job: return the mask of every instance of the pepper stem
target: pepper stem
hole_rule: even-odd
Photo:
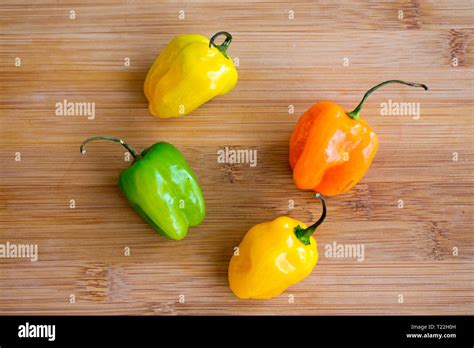
[[[318,192],[315,196],[321,200],[322,206],[323,209],[322,214],[318,220],[312,225],[304,229],[299,225],[294,228],[294,231],[296,236],[303,244],[308,245],[310,244],[310,238],[311,236],[315,231],[324,221],[326,217],[326,205],[324,197],[320,194]]]
[[[232,41],[232,36],[230,33],[223,31],[219,32],[218,32],[212,36],[210,40],[209,47],[215,46],[226,58],[229,58],[227,54],[227,50],[229,46]],[[227,38],[219,45],[215,44],[215,40],[222,35],[223,35]]]
[[[85,146],[88,143],[92,141],[100,140],[104,140],[113,141],[119,143],[126,148],[128,152],[130,152],[134,159],[135,160],[139,155],[137,151],[132,147],[121,139],[120,138],[105,136],[95,136],[97,137],[92,137],[85,140],[80,146],[81,155],[86,153]]]
[[[399,80],[390,80],[383,82],[373,87],[367,91],[357,107],[351,112],[347,113],[348,116],[357,121],[360,117],[360,112],[366,100],[370,95],[373,92],[379,88],[387,84],[394,83],[398,83],[407,85],[413,87],[420,87],[426,89],[424,90],[428,90],[428,87],[424,84],[408,82],[403,81]]]

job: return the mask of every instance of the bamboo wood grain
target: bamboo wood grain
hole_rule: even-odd
[[[473,314],[473,94],[473,1],[352,1],[249,1],[243,2],[83,1],[3,1],[0,6],[1,42],[0,58],[1,148],[0,242],[39,244],[39,260],[0,259],[0,314],[291,314]],[[362,113],[380,137],[380,149],[366,177],[349,193],[328,199],[328,220],[317,232],[320,260],[311,276],[271,301],[242,301],[234,297],[227,286],[227,265],[234,248],[252,225],[286,214],[309,223],[319,215],[320,207],[310,193],[295,188],[288,163],[288,138],[301,113],[319,100],[332,100],[351,110],[369,87],[381,81],[396,78],[428,84],[429,92],[391,85],[374,93]],[[158,237],[128,206],[115,183],[120,171],[127,166],[122,149],[113,144],[93,144],[85,157],[79,154],[79,142],[92,135],[112,135],[121,137],[140,150],[162,139],[178,146],[198,175],[207,203],[207,219],[179,243]],[[209,103],[182,119],[162,120],[149,116],[141,86],[153,59],[173,36],[185,33],[211,34],[225,29],[235,36],[229,54],[239,59],[239,83],[232,92]],[[217,163],[217,150],[227,146],[258,150],[258,165]],[[55,103],[64,101],[96,103],[95,120],[80,116],[55,116]],[[332,243],[365,244],[365,260],[328,258],[324,246]],[[420,103],[422,117],[380,115],[380,104],[388,101]],[[124,256],[124,247],[130,247],[131,256]],[[76,202],[75,210],[69,207],[71,198]],[[15,58],[21,58],[21,66],[15,66]],[[21,161],[15,161],[16,152],[21,153]],[[73,9],[77,18],[68,18]],[[73,293],[77,302],[68,301]]]

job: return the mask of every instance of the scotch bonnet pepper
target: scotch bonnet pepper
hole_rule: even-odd
[[[303,114],[299,120],[291,136],[289,161],[293,172],[294,182],[299,189],[313,190],[327,196],[334,196],[348,191],[360,181],[368,169],[378,149],[378,138],[369,125],[360,116],[361,109],[369,95],[381,86],[392,83],[398,83],[414,87],[421,87],[427,90],[427,85],[396,80],[390,80],[379,84],[367,91],[360,103],[352,112],[346,112],[341,106],[329,101],[324,101],[316,104]]]
[[[85,154],[85,145],[91,141],[100,140],[108,140],[120,143],[130,152],[134,159],[133,163],[129,168],[122,171],[119,178],[119,186],[131,205],[145,221],[151,225],[158,233],[170,239],[181,240],[186,236],[189,226],[196,226],[203,221],[205,214],[205,202],[199,185],[195,175],[178,149],[171,144],[164,142],[156,143],[139,154],[136,150],[119,138],[118,137],[92,137],[84,141],[80,147],[81,153]]]
[[[238,248],[238,253],[234,253],[229,264],[228,277],[230,288],[237,297],[244,299],[267,299],[277,296],[290,286],[302,280],[312,272],[318,260],[318,253],[316,240],[311,236],[314,232],[323,222],[326,216],[326,205],[323,197],[317,193],[322,203],[323,211],[320,219],[308,228],[303,222],[285,216],[279,217],[272,221],[259,224],[252,227],[244,237]]]
[[[224,32],[218,32],[210,40],[206,37],[198,34],[192,34],[177,36],[165,47],[148,72],[144,85],[144,93],[149,102],[149,110],[151,114],[162,118],[177,117],[188,114],[203,104],[217,96],[228,93],[237,83],[238,75],[232,60],[227,54],[227,50],[232,40],[231,34]],[[225,36],[225,40],[219,45],[214,42],[221,35]]]

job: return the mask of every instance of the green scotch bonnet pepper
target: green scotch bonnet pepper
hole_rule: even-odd
[[[106,140],[117,142],[124,146],[134,158],[132,165],[121,172],[118,184],[131,205],[145,221],[149,223],[158,233],[172,240],[181,240],[187,235],[188,227],[199,225],[205,217],[205,202],[197,178],[178,149],[168,142],[159,142],[146,149],[140,154],[132,147],[119,138],[101,136],[89,138],[82,143],[80,149],[83,155],[85,151],[85,145],[91,141]]]

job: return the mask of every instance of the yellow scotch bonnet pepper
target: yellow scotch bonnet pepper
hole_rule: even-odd
[[[149,102],[149,110],[152,115],[162,118],[176,117],[187,115],[200,106],[217,96],[225,94],[231,91],[238,81],[238,74],[231,58],[227,55],[227,50],[232,40],[232,36],[226,32],[218,32],[210,39],[200,34],[190,34],[177,36],[164,48],[148,72],[144,85],[144,93]],[[225,35],[225,40],[219,45],[214,42],[221,35]]]
[[[322,224],[326,216],[326,206],[323,196],[316,194],[322,203],[323,211],[320,219],[308,228],[303,222],[285,216],[279,217],[272,221],[259,224],[251,228],[240,243],[238,250],[232,257],[229,264],[228,277],[230,288],[236,296],[242,299],[267,299],[277,296],[290,286],[301,281],[311,273],[318,260],[318,252],[316,240],[312,236],[317,227]]]

